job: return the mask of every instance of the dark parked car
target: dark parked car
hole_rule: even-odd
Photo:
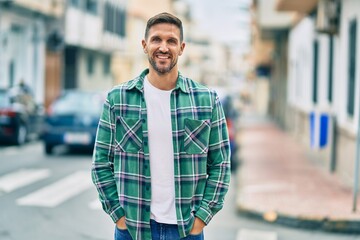
[[[16,87],[9,89],[0,89],[0,141],[4,143],[20,145],[24,144],[28,139],[35,139],[40,136],[43,119],[43,107],[35,103],[33,96],[29,92],[23,91],[20,87]]]
[[[64,92],[50,105],[45,118],[45,124],[42,137],[44,144],[45,154],[52,154],[55,146],[62,145],[73,147],[77,147],[89,149],[93,148],[95,141],[97,127],[101,112],[104,100],[104,94],[96,92],[92,92],[76,90],[70,90]]]

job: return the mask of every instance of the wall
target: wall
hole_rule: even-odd
[[[44,100],[45,51],[45,21],[42,17],[35,18],[30,13],[24,12],[19,12],[15,9],[2,9],[0,16],[0,31],[1,35],[0,56],[0,87],[6,88],[17,84],[22,80],[28,84],[32,89],[34,93],[36,101],[41,104]],[[13,67],[11,71],[10,67],[11,63]]]
[[[355,0],[344,0],[342,7],[341,26],[339,44],[338,43],[339,51],[339,57],[335,66],[339,66],[339,70],[336,75],[337,79],[336,90],[336,98],[339,99],[336,105],[337,109],[338,127],[337,153],[336,157],[337,161],[337,167],[336,172],[341,176],[344,181],[350,185],[353,184],[354,170],[356,154],[356,135],[359,127],[359,114],[360,94],[359,90],[360,82],[360,46],[359,42],[360,38],[360,2]],[[348,38],[349,22],[354,19],[357,19],[357,39],[356,64],[355,109],[354,117],[352,118],[347,115],[347,96],[348,68],[348,59],[349,49],[348,44],[349,40]]]
[[[330,39],[329,35],[316,32],[314,20],[309,17],[303,19],[290,31],[289,46],[289,59],[288,64],[289,72],[288,77],[289,81],[288,90],[288,110],[291,115],[287,121],[288,128],[309,150],[309,155],[326,169],[330,170],[333,163],[331,160],[335,158],[335,173],[341,177],[345,184],[351,185],[353,180],[353,172],[355,161],[356,145],[356,136],[358,128],[360,93],[360,71],[360,45],[357,43],[356,60],[355,107],[354,117],[349,117],[347,113],[348,81],[348,67],[349,41],[348,37],[349,27],[349,22],[356,18],[358,22],[357,29],[357,42],[359,42],[360,36],[360,2],[355,0],[343,0],[342,4],[340,32],[333,37],[334,45],[334,56],[333,69],[330,69],[329,60],[329,49]],[[330,120],[328,144],[323,148],[319,148],[315,146],[310,147],[310,124],[309,115],[311,112],[320,113],[325,113],[336,119],[336,126]],[[318,80],[317,95],[317,102],[313,102],[313,95],[314,87],[313,83],[314,75],[314,41],[318,42],[318,53],[317,76]],[[333,78],[332,101],[329,101],[329,73],[331,70],[333,74]],[[335,155],[332,157],[332,145],[333,137],[336,137]],[[331,132],[334,125],[335,129],[335,136]]]
[[[288,103],[289,105],[300,109],[306,112],[309,112],[312,106],[311,100],[312,84],[313,61],[312,54],[313,56],[312,45],[314,37],[314,30],[313,21],[309,18],[305,18],[297,25],[290,31],[289,38],[289,49],[288,72]]]
[[[79,51],[78,58],[78,87],[85,90],[97,90],[104,91],[108,90],[112,87],[113,83],[112,77],[111,73],[106,74],[103,72],[104,66],[104,55],[97,52],[90,51],[88,50],[82,49]],[[88,73],[87,61],[90,54],[94,59],[94,64],[93,73],[91,74]]]
[[[71,7],[69,7],[65,15],[65,40],[67,44],[72,45],[78,46],[79,45],[85,48],[94,49],[99,49],[101,45],[102,35],[102,22],[101,17],[86,13],[81,10]]]
[[[338,104],[338,121],[340,125],[343,129],[355,134],[358,128],[359,108],[359,96],[360,76],[359,78],[360,70],[360,46],[359,42],[360,38],[360,2],[355,0],[347,0],[343,1],[342,10],[340,34],[341,41],[340,42],[340,54],[339,58],[342,61],[338,61],[336,66],[339,66],[340,70],[338,76],[339,80],[342,84],[338,83],[339,91],[338,96],[341,100]],[[356,57],[357,61],[356,70],[356,90],[355,94],[356,98],[355,109],[355,116],[353,119],[348,117],[346,111],[347,103],[346,105],[347,95],[348,69],[348,56],[349,50],[348,43],[349,39],[348,38],[349,22],[354,19],[357,19],[357,48]]]

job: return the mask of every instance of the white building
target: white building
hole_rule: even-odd
[[[53,1],[45,0],[40,3],[35,0],[30,0],[24,1],[15,0],[11,1],[0,1],[0,88],[8,88],[14,86],[21,81],[23,81],[32,87],[37,103],[43,103],[44,99],[45,59],[46,43],[48,35],[47,30],[48,26],[62,14],[62,1]]]
[[[112,54],[116,51],[120,51],[125,48],[126,5],[126,1],[121,1],[105,0],[101,1],[93,0],[69,0],[67,6],[64,18],[64,36],[65,40],[64,61],[63,88],[67,89],[72,88],[77,88],[91,90],[107,90],[113,86],[114,80],[111,71]]]
[[[359,40],[360,1],[356,0],[329,1],[320,1],[315,13],[302,19],[295,27],[290,30],[289,41],[288,82],[288,105],[290,112],[294,113],[287,123],[301,140],[313,148],[313,154],[326,168],[342,177],[345,183],[352,184],[356,153],[356,139],[359,126],[360,108],[360,49]],[[322,115],[322,123],[317,117],[314,123],[312,116],[318,117]]]

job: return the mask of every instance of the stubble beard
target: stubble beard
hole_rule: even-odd
[[[155,60],[153,60],[155,59],[150,57],[148,58],[149,62],[155,71],[160,75],[162,75],[168,73],[175,67],[177,63],[177,59],[174,60],[176,61],[171,61],[170,65],[167,67],[160,67],[157,65]]]

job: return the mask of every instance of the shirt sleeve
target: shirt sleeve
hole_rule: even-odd
[[[201,219],[206,224],[208,224],[214,215],[223,207],[225,195],[227,193],[230,181],[230,146],[227,126],[225,116],[218,96],[215,93],[215,101],[212,114],[211,125],[211,130],[209,140],[208,163],[208,177],[204,193],[204,196],[202,201],[200,207],[195,214],[195,216]]]
[[[113,162],[114,160],[114,145],[115,123],[115,118],[109,97],[105,101],[98,126],[93,156],[92,169],[91,171],[92,175],[92,180],[96,187],[99,194],[99,198],[103,209],[112,219],[115,222],[123,216],[124,216],[124,211],[119,202],[116,184],[114,176]]]

